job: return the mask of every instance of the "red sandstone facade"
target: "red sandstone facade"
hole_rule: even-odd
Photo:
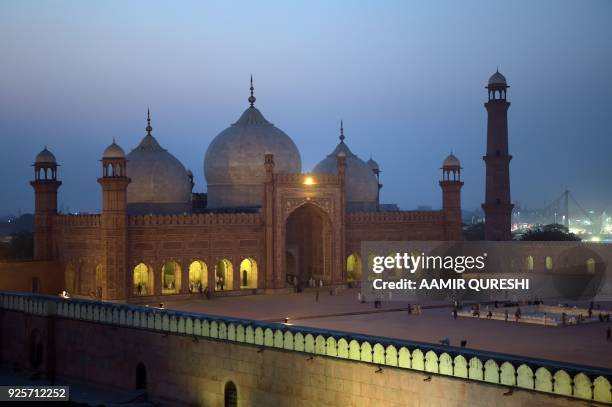
[[[344,285],[347,281],[347,257],[352,254],[358,258],[361,240],[461,240],[460,191],[463,182],[447,177],[450,172],[459,174],[460,168],[444,168],[441,186],[443,193],[443,208],[439,211],[408,211],[347,213],[344,182],[345,161],[343,156],[338,156],[338,175],[274,174],[274,157],[269,153],[265,158],[264,205],[255,213],[220,213],[169,215],[127,215],[126,190],[130,181],[124,159],[103,159],[103,177],[98,180],[103,190],[102,214],[96,215],[57,215],[57,164],[47,165],[46,170],[53,174],[49,179],[38,179],[42,166],[35,163],[36,179],[32,182],[36,197],[35,260],[54,260],[64,271],[64,287],[73,295],[121,301],[162,299],[165,294],[163,268],[171,261],[173,269],[172,295],[201,294],[197,288],[220,291],[217,275],[222,267],[227,274],[223,290],[227,295],[284,290],[296,283],[305,284],[311,277],[328,285]],[[137,265],[146,265],[144,282],[136,286],[134,274]],[[254,282],[246,283],[241,264],[245,258],[250,262],[249,276]],[[195,261],[202,270],[196,282],[190,272],[190,267]]]

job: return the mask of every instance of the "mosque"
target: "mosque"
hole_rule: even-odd
[[[102,153],[99,183],[103,192],[102,212],[94,215],[67,215],[57,213],[58,162],[46,147],[36,158],[34,165],[35,178],[31,183],[35,191],[35,260],[54,261],[64,270],[65,288],[71,295],[108,300],[137,302],[199,295],[203,292],[225,295],[283,292],[315,279],[328,286],[342,286],[360,278],[362,263],[359,253],[361,240],[461,240],[461,163],[452,153],[442,161],[441,175],[442,209],[430,211],[407,211],[380,202],[380,168],[374,160],[364,161],[349,148],[341,124],[338,145],[309,172],[304,172],[299,151],[291,137],[268,121],[256,106],[251,78],[249,104],[238,120],[216,136],[205,153],[204,168],[207,189],[206,193],[195,193],[192,173],[157,140],[148,114],[146,133],[139,144],[127,154],[115,141]],[[492,221],[497,216],[506,217],[496,224],[509,228],[510,194],[507,179],[507,123],[506,80],[498,71],[489,79],[487,108],[489,116],[487,171],[493,165],[491,176],[487,175],[487,202],[483,207]]]

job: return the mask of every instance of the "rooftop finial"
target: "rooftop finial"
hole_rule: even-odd
[[[151,133],[153,129],[151,126],[151,119],[150,114],[150,110],[148,107],[147,112],[147,128],[146,126],[147,135],[151,135]]]
[[[251,73],[250,82],[250,96],[248,99],[249,104],[250,102],[250,107],[254,107],[254,102],[255,104],[256,99],[254,96],[253,78]]]
[[[339,138],[341,143],[343,143],[345,138],[344,133],[343,126],[343,122],[341,119],[340,136]]]

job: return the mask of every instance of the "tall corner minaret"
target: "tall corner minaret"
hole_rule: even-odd
[[[127,159],[123,150],[114,140],[112,144],[105,149],[102,159],[102,177],[97,180],[102,188],[103,200],[101,220],[102,256],[103,271],[102,287],[96,287],[96,292],[100,293],[102,299],[109,300],[126,300],[130,293],[125,288],[132,285],[128,285],[127,242],[128,215],[127,210],[127,188],[130,181],[126,174]]]
[[[485,202],[482,206],[485,214],[485,239],[493,241],[511,240],[511,219],[513,206],[511,202],[510,188],[509,164],[512,157],[508,151],[508,129],[507,112],[510,104],[507,100],[507,91],[509,87],[504,76],[497,70],[489,79],[487,88],[488,92],[488,100],[484,105],[488,113],[487,134],[487,147],[486,154],[483,158],[486,166],[486,183]]]
[[[459,159],[451,152],[447,158],[443,161],[442,170],[442,178],[439,182],[442,189],[443,197],[443,210],[445,229],[445,240],[463,240],[461,210],[461,189],[464,184],[461,180],[461,165]]]
[[[57,180],[57,169],[58,165],[55,156],[45,147],[37,156],[33,165],[35,173],[35,179],[30,182],[35,192],[35,213],[34,236],[34,260],[52,260],[54,257],[53,232],[53,220],[57,212],[57,192],[62,182]]]

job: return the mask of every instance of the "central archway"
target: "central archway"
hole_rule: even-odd
[[[320,208],[314,204],[306,203],[293,211],[286,220],[286,251],[295,259],[295,263],[286,268],[288,281],[295,277],[302,284],[307,284],[309,279],[322,280],[326,283],[331,282],[331,261],[332,253],[331,222],[329,216]]]

